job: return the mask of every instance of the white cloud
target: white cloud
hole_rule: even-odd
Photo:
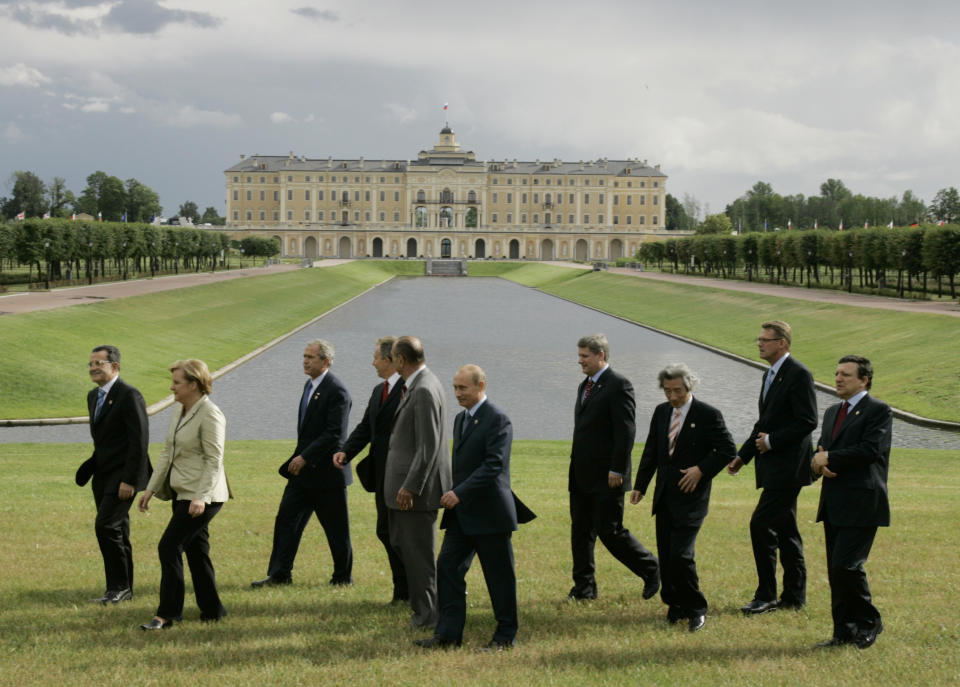
[[[408,123],[416,120],[419,115],[415,107],[406,106],[395,102],[384,103],[384,107],[392,120],[402,124]]]
[[[135,114],[137,111],[135,107],[127,106],[123,106],[125,107],[121,107],[119,111],[124,114]]]
[[[33,88],[37,88],[46,83],[50,83],[51,79],[35,68],[28,66],[21,62],[8,67],[0,67],[0,86],[21,86]]]
[[[14,123],[9,123],[4,129],[2,135],[3,139],[12,143],[16,143],[24,141],[27,137],[23,131]]]
[[[80,107],[80,110],[84,112],[99,113],[110,112],[110,104],[102,100],[92,100]]]
[[[292,122],[293,118],[289,114],[282,112],[273,112],[269,117],[270,121],[275,124],[282,124]]]
[[[237,114],[228,113],[218,110],[204,110],[195,108],[191,105],[175,106],[164,105],[157,103],[153,115],[159,124],[176,128],[215,127],[233,128],[242,124],[242,117]]]

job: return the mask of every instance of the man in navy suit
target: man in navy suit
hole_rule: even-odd
[[[870,552],[878,527],[890,525],[887,482],[893,418],[890,406],[868,394],[872,384],[873,369],[869,359],[849,354],[839,360],[835,375],[836,390],[843,403],[832,406],[825,413],[818,449],[811,462],[813,473],[823,476],[817,519],[824,523],[829,582],[831,588],[833,636],[817,645],[824,648],[852,643],[861,650],[872,646],[883,629],[881,617],[872,600],[863,566]]]
[[[309,376],[301,396],[298,417],[298,441],[293,455],[278,470],[288,481],[284,491],[275,521],[272,551],[268,567],[268,577],[251,583],[254,588],[291,583],[293,566],[301,538],[311,513],[315,513],[324,530],[333,560],[332,586],[352,584],[352,548],[350,539],[346,488],[353,481],[349,465],[341,470],[333,466],[332,457],[338,450],[347,432],[351,400],[348,391],[329,369],[334,359],[334,346],[321,338],[307,342],[303,355],[303,370]]]
[[[396,337],[386,336],[377,340],[372,363],[382,381],[374,387],[363,417],[347,439],[340,451],[333,455],[334,466],[342,470],[365,446],[370,445],[368,456],[357,465],[355,471],[365,489],[374,492],[377,513],[376,532],[387,554],[393,580],[393,595],[391,603],[400,603],[408,599],[408,589],[405,569],[398,553],[390,544],[388,511],[384,495],[384,480],[386,461],[395,412],[401,398],[404,385],[393,364],[392,350]]]
[[[668,400],[654,410],[630,501],[634,506],[642,499],[655,471],[657,475],[652,510],[656,518],[656,533],[662,583],[661,598],[668,607],[667,620],[672,623],[688,618],[688,629],[694,633],[705,625],[707,602],[700,589],[694,557],[696,538],[708,511],[712,480],[736,455],[736,447],[719,410],[693,397],[692,392],[699,380],[684,363],[666,366],[658,375],[658,382]]]
[[[632,383],[609,367],[609,344],[602,333],[582,337],[578,342],[578,362],[586,377],[579,387],[575,403],[575,420],[568,480],[571,518],[571,541],[574,585],[567,597],[572,600],[588,600],[597,598],[594,557],[595,543],[597,536],[614,557],[644,581],[643,598],[650,599],[659,590],[660,578],[657,558],[623,527],[624,494],[629,488],[631,473],[631,457],[635,436],[635,402]]]
[[[486,379],[483,370],[475,365],[463,365],[455,375],[453,385],[458,402],[465,410],[458,414],[454,427],[452,489],[443,494],[440,505],[445,509],[440,525],[446,532],[437,563],[439,616],[433,637],[414,641],[421,647],[435,649],[460,645],[466,617],[466,576],[475,553],[480,560],[497,624],[493,637],[484,649],[490,651],[502,651],[513,647],[518,628],[515,572],[511,537],[519,522],[527,522],[535,516],[512,494],[510,475],[512,428],[509,418],[485,397]]]
[[[783,321],[768,321],[761,324],[761,332],[756,340],[760,357],[771,365],[764,375],[759,402],[759,418],[751,433],[727,468],[730,474],[736,475],[742,466],[756,457],[756,487],[764,489],[750,521],[750,532],[758,579],[753,599],[740,609],[747,615],[764,613],[781,608],[802,609],[806,600],[806,570],[801,536],[797,524],[796,507],[800,489],[813,481],[808,465],[813,454],[811,434],[818,422],[813,378],[809,370],[790,354],[792,336],[790,326]],[[783,571],[783,591],[778,601],[776,573],[778,548]]]
[[[148,423],[144,399],[139,391],[119,378],[120,352],[115,346],[103,345],[92,349],[88,365],[89,376],[98,387],[88,392],[87,401],[94,450],[92,456],[78,468],[75,480],[82,487],[93,477],[92,488],[97,509],[95,530],[104,563],[106,582],[106,592],[93,602],[104,604],[121,602],[132,598],[133,578],[132,548],[129,536],[129,510],[136,492],[145,488],[151,472],[148,450]]]

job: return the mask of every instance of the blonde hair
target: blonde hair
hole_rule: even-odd
[[[198,359],[188,359],[184,360],[179,360],[170,365],[168,369],[171,373],[179,369],[186,381],[196,383],[199,390],[203,395],[209,395],[212,390],[212,378],[206,363]]]

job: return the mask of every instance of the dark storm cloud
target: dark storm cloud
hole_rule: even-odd
[[[303,17],[320,21],[336,22],[340,20],[339,14],[330,10],[321,10],[314,7],[305,6],[290,10],[291,12]]]
[[[214,28],[222,23],[221,19],[208,13],[164,8],[157,0],[122,0],[111,5],[109,11],[99,20],[78,20],[54,10],[65,7],[69,9],[102,5],[102,0],[39,0],[29,3],[12,0],[0,0],[0,7],[8,7],[6,14],[15,21],[28,27],[53,30],[66,35],[97,33],[102,30],[121,33],[148,34],[156,33],[169,24],[186,24],[204,28]],[[51,7],[53,11],[44,8]]]

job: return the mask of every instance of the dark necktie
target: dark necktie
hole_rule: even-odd
[[[582,403],[585,403],[588,399],[594,385],[595,384],[592,378],[588,378],[585,386]]]
[[[308,379],[305,385],[300,405],[300,424],[301,426],[310,400],[311,392],[312,379]]]
[[[385,403],[388,397],[389,393],[389,383],[384,381],[381,396],[381,407]]]
[[[98,391],[98,398],[95,409],[94,414],[94,421],[98,420],[100,414],[105,400],[106,393],[101,387]]]
[[[832,431],[831,439],[835,438],[840,428],[846,417],[848,412],[849,404],[847,401],[844,401],[842,405],[841,409],[838,414]]]

